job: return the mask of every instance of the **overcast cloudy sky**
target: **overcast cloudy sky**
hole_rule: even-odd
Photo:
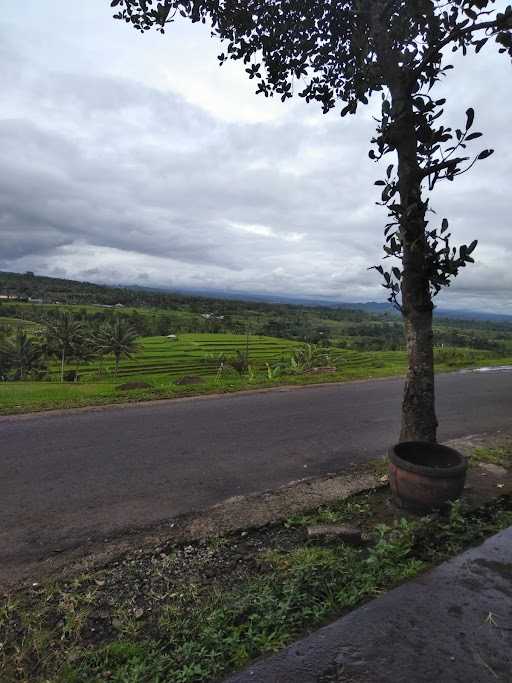
[[[333,298],[346,301],[385,300],[377,274],[366,269],[379,260],[385,211],[373,204],[378,197],[373,181],[383,174],[367,157],[373,126],[370,108],[342,121],[335,112],[324,118],[318,106],[297,99],[283,104],[257,97],[240,64],[217,67],[217,47],[204,27],[179,22],[165,35],[141,35],[112,18],[109,0],[26,0],[5,4],[0,21],[0,269],[106,282],[221,289]],[[477,58],[467,58],[446,84],[450,95],[449,120],[460,127],[468,105],[477,108],[476,129],[485,133],[483,146],[496,148],[496,155],[453,184],[438,190],[432,202],[440,217],[446,215],[459,242],[479,237],[478,264],[468,269],[442,299],[443,306],[476,308],[512,313],[512,138],[511,113],[512,70],[509,61],[491,45]]]

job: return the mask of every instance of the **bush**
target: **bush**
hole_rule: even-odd
[[[145,382],[141,381],[134,381],[132,382],[128,382],[117,386],[116,389],[122,391],[138,390],[147,389],[152,389],[151,385]]]

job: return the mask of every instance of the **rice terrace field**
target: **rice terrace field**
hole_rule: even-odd
[[[50,364],[49,381],[0,382],[0,414],[11,414],[39,410],[85,406],[213,393],[227,393],[235,391],[276,386],[376,378],[403,374],[406,367],[405,351],[359,351],[337,348],[328,349],[336,358],[336,371],[328,374],[286,373],[273,377],[268,375],[267,368],[290,356],[301,344],[295,341],[265,336],[210,333],[183,333],[172,339],[165,336],[139,337],[137,352],[131,358],[122,360],[117,376],[114,372],[114,359],[108,356],[83,363],[70,363],[66,368],[78,371],[80,381],[60,383],[58,362]],[[437,370],[443,371],[486,364],[493,365],[509,361],[482,350],[451,349],[437,351]],[[218,376],[219,356],[231,357],[248,350],[252,373],[241,376],[227,366],[222,374]],[[23,320],[30,333],[37,334],[42,326]],[[147,386],[126,387],[131,383],[142,383]],[[179,381],[190,377],[196,380],[191,383]]]
[[[153,337],[144,337],[140,339],[140,351],[130,359],[122,361],[117,378],[139,379],[143,376],[156,376],[164,374],[171,379],[187,374],[207,377],[215,374],[217,369],[216,357],[223,353],[229,356],[246,349],[247,339],[244,335],[224,334],[179,334],[175,340],[163,336]],[[249,336],[248,341],[249,358],[256,367],[263,366],[265,362],[276,360],[284,353],[291,351],[297,344],[291,341],[260,336]],[[115,380],[111,372],[112,361],[108,358],[88,364],[78,365],[81,381],[97,380],[107,373]]]
[[[219,354],[230,356],[239,351],[249,350],[249,358],[255,373],[253,385],[257,384],[256,377],[266,367],[265,363],[271,363],[292,352],[297,343],[292,341],[261,336],[251,336],[228,334],[207,334],[180,334],[175,341],[164,336],[140,338],[138,351],[129,359],[122,360],[117,376],[114,372],[114,363],[111,357],[97,358],[90,362],[68,364],[66,369],[78,370],[80,382],[59,383],[59,366],[55,361],[50,367],[50,381],[24,381],[0,383],[0,413],[12,413],[43,409],[62,408],[148,398],[171,397],[193,393],[207,393],[215,391],[233,391],[251,382],[237,376],[234,371],[226,370],[220,383],[216,378]],[[174,382],[184,376],[192,376],[203,380],[200,386],[180,386]],[[145,382],[148,387],[123,390],[123,385],[132,382]],[[39,326],[29,323],[31,332],[36,332]]]

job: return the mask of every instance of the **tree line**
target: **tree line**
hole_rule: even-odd
[[[72,362],[78,364],[101,356],[114,356],[115,371],[117,375],[121,358],[130,358],[137,349],[137,333],[123,317],[116,317],[96,327],[84,323],[65,312],[45,321],[45,327],[31,333],[21,324],[14,329],[0,329],[0,376],[2,380],[44,379],[48,374],[48,365],[51,360],[58,361],[60,381],[75,381],[78,377],[77,369],[66,371],[66,365]]]

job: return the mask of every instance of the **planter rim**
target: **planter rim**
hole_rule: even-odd
[[[415,441],[401,442],[392,446],[389,450],[388,454],[391,463],[404,470],[430,478],[448,478],[457,477],[466,471],[468,465],[466,457],[458,451],[450,447],[429,442]],[[416,464],[402,458],[396,452],[397,446],[417,446],[423,448],[428,448],[447,455],[455,455],[459,461],[457,464],[447,467],[432,467]]]

